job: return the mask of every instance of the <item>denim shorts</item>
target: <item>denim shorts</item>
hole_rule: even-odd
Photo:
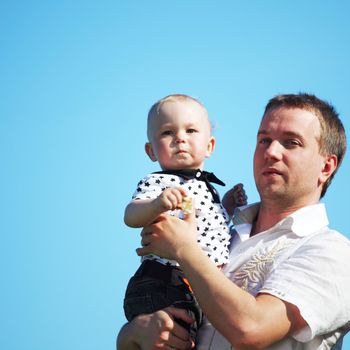
[[[194,341],[198,328],[202,321],[202,312],[188,284],[185,282],[183,273],[178,267],[164,265],[156,261],[146,260],[141,265],[129,282],[127,288],[124,301],[124,310],[126,318],[130,321],[136,316],[142,314],[149,314],[169,306],[186,309],[195,322],[190,325],[179,319],[174,320],[189,331]]]

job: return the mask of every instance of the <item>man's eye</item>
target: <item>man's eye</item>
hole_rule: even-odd
[[[286,147],[293,147],[300,146],[300,142],[298,140],[292,139],[288,139],[290,140],[286,140],[284,143]]]
[[[269,144],[271,143],[271,139],[267,138],[263,138],[259,140],[260,145],[261,144],[266,144],[264,145]]]

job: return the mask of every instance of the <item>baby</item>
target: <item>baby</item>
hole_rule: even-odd
[[[148,141],[145,145],[145,151],[151,160],[159,163],[162,170],[148,175],[140,181],[131,201],[126,208],[124,219],[126,224],[131,227],[141,227],[149,225],[161,214],[165,212],[182,218],[192,210],[192,198],[194,199],[198,234],[198,243],[212,261],[219,267],[228,262],[230,235],[228,225],[235,207],[246,204],[246,196],[241,184],[236,185],[225,197],[226,211],[221,202],[217,192],[211,182],[221,185],[226,185],[213,174],[203,170],[205,158],[210,157],[215,147],[215,140],[211,132],[211,126],[206,109],[197,99],[186,95],[175,94],[167,96],[154,104],[149,111],[147,129]],[[202,315],[198,304],[186,279],[177,263],[154,255],[143,257],[141,266],[129,282],[124,301],[125,315],[129,321],[138,314],[150,313],[171,305],[176,307],[185,308],[196,321],[190,326],[176,320],[189,330],[193,339],[200,324]]]

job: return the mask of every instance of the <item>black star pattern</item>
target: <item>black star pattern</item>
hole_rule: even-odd
[[[134,194],[132,199],[144,199],[148,198],[153,199],[160,195],[162,191],[167,188],[177,186],[183,187],[190,197],[195,198],[196,211],[195,215],[197,222],[197,229],[198,235],[197,240],[198,244],[204,248],[213,262],[220,265],[228,262],[228,249],[230,238],[228,226],[229,218],[225,210],[220,203],[215,202],[211,192],[208,190],[208,186],[203,182],[196,179],[187,180],[177,176],[168,174],[150,174],[140,181]],[[168,265],[173,265],[173,262],[153,255],[152,259],[158,260]],[[178,216],[178,210],[174,210],[170,215]]]

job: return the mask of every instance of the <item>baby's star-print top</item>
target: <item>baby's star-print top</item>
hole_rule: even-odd
[[[228,226],[230,219],[225,209],[219,201],[215,201],[212,194],[213,189],[210,191],[205,181],[198,180],[197,178],[189,179],[184,179],[183,177],[171,174],[157,173],[151,173],[145,177],[139,182],[136,190],[132,198],[133,200],[148,199],[153,199],[159,196],[165,188],[178,187],[183,187],[189,197],[195,198],[197,230],[198,234],[197,241],[203,250],[212,261],[218,266],[228,262],[230,236]],[[156,260],[164,264],[173,265],[178,266],[176,261],[169,260],[153,255],[148,255],[142,258]],[[169,211],[170,214],[183,219],[183,213],[180,209]]]

